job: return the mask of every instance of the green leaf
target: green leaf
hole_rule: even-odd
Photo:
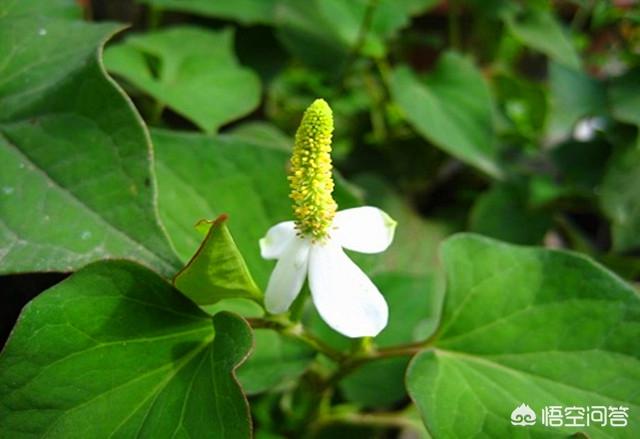
[[[250,395],[260,393],[274,388],[298,377],[307,369],[316,352],[301,342],[281,335],[272,329],[256,329],[254,333],[255,347],[248,360],[238,369],[238,378],[244,390]]]
[[[228,298],[249,298],[260,301],[262,297],[262,293],[255,283],[246,264],[233,239],[226,225],[227,216],[221,216],[213,222],[204,221],[204,225],[208,228],[206,237],[194,255],[188,263],[175,277],[174,284],[180,291],[196,303],[200,305],[209,305]]]
[[[212,137],[203,135],[154,130],[153,137],[156,153],[156,170],[158,177],[160,215],[179,254],[184,260],[188,260],[199,246],[202,237],[192,226],[200,218],[213,218],[225,212],[229,218],[229,229],[258,286],[264,287],[273,268],[274,262],[263,260],[260,254],[258,240],[264,236],[269,228],[279,222],[292,219],[287,173],[288,153],[277,149],[256,145],[225,136]],[[347,191],[337,188],[338,200],[341,209],[355,206],[355,201]]]
[[[17,0],[9,1],[7,0],[0,3],[0,17],[11,16],[15,17],[22,16],[35,16],[40,15],[55,18],[82,18],[82,12],[76,3],[68,0],[49,0],[44,6],[40,0]]]
[[[220,126],[247,114],[259,104],[261,90],[259,78],[250,70],[240,66],[233,52],[233,31],[229,29],[218,31],[210,31],[194,27],[174,27],[169,29],[129,37],[121,44],[108,48],[105,54],[105,63],[111,72],[121,76],[158,101],[160,105],[166,105],[193,122],[205,132],[216,132]]]
[[[146,130],[126,96],[104,73],[99,54],[102,42],[116,31],[113,24],[96,25],[59,18],[67,15],[60,2],[47,2],[37,8],[30,2],[3,2],[5,15],[0,17],[0,211],[0,272],[51,271],[69,271],[96,260],[111,257],[130,258],[168,275],[175,273],[178,263],[157,220],[154,181],[151,165],[151,147]]]
[[[4,434],[13,437],[25,436],[71,438],[104,437],[204,437],[249,438],[251,429],[248,405],[234,376],[234,370],[245,358],[251,346],[251,333],[246,322],[230,313],[218,313],[213,320],[152,272],[130,262],[111,261],[90,265],[32,301],[23,311],[0,358],[0,423]]]
[[[274,18],[276,4],[279,0],[234,0],[233,2],[225,1],[197,0],[137,0],[156,8],[186,12],[220,18],[235,20],[245,25],[256,24],[268,24],[272,22]]]
[[[552,219],[549,213],[529,206],[529,192],[526,184],[508,183],[498,183],[489,190],[478,197],[471,212],[470,221],[470,231],[517,244],[537,244],[541,242],[545,234],[552,224]]]
[[[473,235],[458,235],[445,242],[442,251],[448,282],[441,324],[434,345],[414,358],[407,373],[408,390],[419,408],[426,424],[434,437],[517,437],[523,434],[532,437],[553,437],[582,432],[593,438],[616,437],[639,437],[640,425],[632,420],[640,408],[640,395],[637,391],[640,378],[640,298],[635,290],[617,277],[589,259],[577,254],[514,246]],[[599,405],[629,407],[629,426],[613,430],[609,427],[559,428],[544,427],[541,422],[541,409],[552,405],[581,407]],[[538,414],[538,424],[524,428],[510,424],[510,413],[524,402]]]
[[[422,80],[406,66],[395,69],[391,76],[391,95],[403,111],[404,116],[417,132],[438,147],[448,153],[494,177],[499,177],[501,173],[497,158],[497,150],[492,120],[492,103],[489,89],[482,75],[469,60],[454,52],[448,52],[441,56],[433,72]]]
[[[634,146],[614,154],[607,165],[605,175],[598,192],[600,203],[605,214],[612,221],[613,248],[618,251],[623,251],[640,248],[640,193],[638,189],[640,182],[640,148]]]
[[[504,14],[503,18],[509,31],[524,44],[543,53],[553,60],[573,69],[579,69],[582,64],[576,50],[567,34],[553,14],[551,10],[532,7],[518,12],[514,7]]]

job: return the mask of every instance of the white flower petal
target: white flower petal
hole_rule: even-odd
[[[261,256],[265,259],[276,259],[280,258],[284,250],[292,239],[296,237],[295,223],[292,221],[288,221],[279,223],[269,229],[265,237],[261,238],[259,242],[261,252]]]
[[[294,237],[283,250],[279,259],[270,278],[265,295],[265,304],[266,308],[270,313],[275,314],[285,312],[298,295],[304,282],[307,273],[309,258],[310,244],[309,240]]]
[[[337,331],[349,337],[375,336],[386,326],[388,318],[388,308],[384,298],[377,288],[362,270],[353,262],[349,259],[336,241],[331,241],[323,245],[312,245],[309,261],[309,283],[314,303],[319,313],[328,325]]]
[[[383,211],[378,208],[367,206],[343,210],[337,213],[333,223],[334,228],[330,232],[331,236],[343,247],[352,250],[363,253],[378,253],[387,249],[393,240],[395,229],[397,223],[388,215]]]

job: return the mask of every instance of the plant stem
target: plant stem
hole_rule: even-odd
[[[339,79],[341,89],[345,89],[345,79],[353,64],[355,62],[363,48],[373,20],[374,13],[380,0],[369,0],[364,15],[356,40],[348,55],[338,79]]]
[[[163,13],[162,9],[154,6],[149,6],[147,10],[148,14],[147,17],[147,30],[152,30],[157,29],[160,25],[162,21],[162,17]]]
[[[339,365],[339,368],[330,376],[325,381],[323,387],[324,390],[330,389],[344,378],[360,367],[368,362],[384,358],[388,358],[400,356],[412,356],[432,345],[436,338],[436,334],[424,341],[410,344],[395,346],[387,348],[374,349],[345,358]]]
[[[306,344],[315,350],[325,355],[336,362],[340,362],[344,361],[345,355],[337,350],[328,345],[304,329],[303,325],[299,323],[294,323],[288,320],[277,320],[266,318],[249,318],[247,320],[252,328],[266,328],[273,329],[285,336],[296,339]]]
[[[350,356],[333,348],[305,330],[301,323],[293,323],[287,318],[251,318],[247,319],[252,328],[266,328],[273,329],[284,335],[298,340],[306,344],[318,352],[323,354],[338,364],[338,369],[320,384],[320,390],[323,394],[340,381],[355,370],[368,362],[380,359],[401,356],[412,356],[432,345],[437,337],[437,332],[427,339],[420,342],[383,348],[375,348],[370,337],[365,337],[358,340]]]

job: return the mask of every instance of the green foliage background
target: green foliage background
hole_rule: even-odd
[[[137,1],[0,0],[0,275],[5,346],[0,357],[0,437],[212,437],[216,438],[397,437],[640,437],[640,125],[640,11],[636,2],[605,0],[510,1],[504,0],[143,0]],[[375,340],[353,341],[334,332],[317,316],[305,292],[288,317],[266,316],[260,301],[274,262],[261,259],[257,242],[274,223],[291,219],[286,173],[293,135],[306,106],[320,96],[334,108],[335,197],[341,209],[366,204],[381,207],[399,222],[394,244],[382,255],[351,255],[382,291],[390,307],[389,325]],[[545,406],[625,406],[629,413],[628,427],[515,427],[509,421],[512,409],[524,402],[538,413]]]

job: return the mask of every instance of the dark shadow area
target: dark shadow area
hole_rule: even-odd
[[[3,305],[0,309],[0,345],[3,347],[23,307],[31,300],[45,290],[53,286],[66,278],[69,275],[65,273],[33,273],[29,274],[24,274],[0,276],[0,282],[1,300]]]

